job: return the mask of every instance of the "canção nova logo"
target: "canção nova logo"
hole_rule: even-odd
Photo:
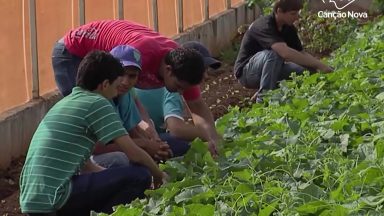
[[[335,18],[333,19],[342,18],[350,18],[354,19],[359,18],[368,18],[368,13],[366,12],[358,12],[351,10],[346,10],[348,9],[347,7],[351,5],[353,2],[357,2],[359,0],[323,0],[321,1],[325,4],[332,4],[337,11],[333,10],[334,11],[318,11],[318,16],[322,18]]]
[[[345,8],[349,5],[353,3],[354,2],[356,1],[354,0],[321,0],[324,2],[322,3],[330,2],[328,3],[333,3],[338,10],[341,10]]]

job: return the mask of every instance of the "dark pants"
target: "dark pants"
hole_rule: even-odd
[[[55,44],[53,49],[52,56],[52,63],[56,84],[60,92],[63,96],[67,96],[72,92],[72,88],[75,87],[76,81],[77,71],[80,63],[82,59],[69,53],[64,44],[62,40]]]
[[[285,62],[275,51],[271,50],[265,50],[259,52],[255,54],[243,68],[243,72],[239,80],[242,85],[247,88],[263,90],[269,90],[277,88],[278,82],[282,80],[289,79],[290,74],[294,72],[298,74],[302,74],[305,68],[301,66],[291,62]]]
[[[181,156],[183,155],[189,150],[190,146],[189,142],[186,141],[179,138],[177,138],[173,136],[168,133],[160,133],[159,136],[161,140],[167,142],[167,143],[170,147],[171,151],[172,150],[174,158],[175,157]]]
[[[124,152],[117,151],[115,152],[111,152],[92,156],[92,160],[98,164],[99,165],[108,168],[113,167],[128,166],[130,163],[128,158]],[[161,133],[159,135],[162,141],[167,142],[167,143],[170,147],[173,153],[173,157],[177,157],[183,155],[189,150],[190,146],[189,142],[183,140],[172,136],[168,133]]]
[[[100,172],[74,176],[72,179],[72,191],[70,196],[64,206],[55,213],[45,214],[28,214],[33,216],[44,215],[56,215],[75,216],[90,215],[90,211],[112,213],[112,207],[121,204],[126,204],[137,198],[144,198],[144,191],[149,188],[151,181],[151,175],[147,169],[141,166],[132,164],[129,166],[111,168]]]

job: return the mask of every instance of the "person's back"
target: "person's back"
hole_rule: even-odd
[[[69,52],[81,58],[89,52],[95,49],[107,51],[111,51],[115,47],[121,45],[129,45],[139,50],[142,56],[142,70],[145,73],[140,73],[137,85],[143,88],[153,88],[162,87],[163,83],[158,81],[155,75],[158,71],[162,60],[167,53],[173,49],[178,47],[177,43],[145,26],[131,21],[123,20],[105,20],[101,21],[95,21],[79,27],[66,34],[64,38],[64,43]],[[151,85],[150,86],[142,80],[151,80]]]
[[[103,141],[114,134],[126,134],[125,129],[118,127],[107,127],[108,131],[102,130],[98,132],[92,129],[101,128],[109,121],[105,121],[104,116],[108,116],[118,118],[117,113],[111,113],[107,107],[112,108],[108,101],[100,95],[86,91],[76,86],[71,95],[64,98],[60,101],[49,111],[40,124],[32,139],[26,160],[26,165],[23,169],[21,179],[21,208],[24,210],[35,209],[36,207],[40,209],[52,210],[52,206],[61,205],[68,197],[70,193],[70,178],[79,171],[87,156],[89,157],[97,137]],[[121,125],[121,122],[111,122],[114,124]],[[23,202],[26,200],[34,200],[34,202]]]
[[[140,101],[146,109],[150,117],[154,123],[157,133],[166,133],[166,127],[165,123],[167,118],[172,117],[178,118],[184,120],[182,117],[183,113],[183,107],[182,100],[180,94],[175,92],[171,93],[172,92],[167,91],[165,87],[162,88],[145,90],[139,89],[135,89],[135,92]]]
[[[77,56],[82,58],[89,52],[96,49],[97,50],[110,51],[115,47],[121,45],[130,45],[136,48],[143,46],[147,43],[151,43],[151,39],[155,40],[159,44],[165,47],[170,46],[177,47],[177,44],[173,41],[165,37],[145,26],[131,21],[123,20],[103,20],[99,21],[95,21],[78,27],[68,32],[64,37],[64,43],[69,52]],[[156,50],[156,51],[163,48],[161,46],[157,46],[152,48]],[[141,49],[140,51],[144,57],[145,56]]]
[[[94,21],[76,28],[67,33],[55,44],[52,55],[52,64],[56,82],[60,92],[65,96],[69,94],[75,85],[76,72],[81,59],[88,53],[94,50],[101,50],[109,52],[115,47],[121,45],[131,45],[140,51],[143,57],[142,59],[143,71],[146,73],[141,73],[138,84],[144,88],[155,88],[165,86],[162,82],[157,79],[156,74],[157,74],[162,60],[168,52],[178,47],[176,42],[143,25],[131,21],[123,20],[103,20],[99,21]]]

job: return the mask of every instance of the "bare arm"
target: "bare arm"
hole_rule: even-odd
[[[218,152],[217,151],[217,143],[219,139],[219,136],[216,131],[212,114],[208,107],[205,103],[201,97],[197,99],[192,101],[186,101],[187,104],[191,112],[191,115],[194,123],[201,133],[204,139],[208,141],[209,147],[210,153],[211,151],[212,156],[217,156]]]
[[[287,44],[283,42],[278,42],[280,43],[274,43],[271,47],[274,51],[278,53],[285,61],[289,61],[297,64],[303,66],[315,68],[318,70],[325,72],[329,72],[333,71],[333,69],[327,65],[323,63],[322,62],[311,55],[305,52],[300,52],[287,46]]]
[[[161,141],[156,140],[152,140],[145,138],[135,138],[133,139],[132,139],[135,144],[147,152],[149,155],[157,160],[166,160],[170,158],[172,154],[168,144],[165,143]],[[93,152],[94,155],[97,155],[111,152],[115,152],[117,151],[122,152],[122,149],[115,143],[111,143],[105,146],[99,143],[97,143]]]
[[[135,162],[147,167],[150,171],[153,177],[154,177],[154,181],[155,187],[159,187],[162,183],[162,179],[163,175],[161,170],[159,168],[154,160],[142,149],[136,145],[133,141],[128,135],[124,135],[114,139],[114,141],[121,149],[127,156],[131,161]]]
[[[147,122],[143,120],[139,122],[138,126],[137,126],[139,130],[137,131],[140,133],[142,133],[142,137],[144,137],[155,140],[160,140],[159,136],[151,120],[149,118],[149,122]]]
[[[138,127],[142,129],[144,131],[153,139],[160,139],[157,133],[148,113],[145,108],[141,103],[139,99],[136,96],[134,97],[135,103],[140,113],[142,120],[143,121],[139,122]]]
[[[148,113],[145,108],[141,103],[137,96],[134,96],[134,99],[136,106],[137,107],[142,118],[145,122],[149,122],[150,118]]]
[[[207,141],[198,128],[191,124],[186,123],[186,122],[179,118],[173,117],[168,117],[166,120],[166,126],[172,136],[180,138],[189,141],[191,141],[198,137],[205,141]]]

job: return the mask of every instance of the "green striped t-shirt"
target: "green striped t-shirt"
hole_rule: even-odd
[[[62,207],[69,197],[71,190],[71,177],[77,173],[91,154],[96,140],[106,144],[115,138],[127,134],[118,115],[108,100],[101,95],[84,90],[76,86],[71,94],[59,101],[46,115],[37,129],[32,139],[21,175],[20,180],[20,205],[23,213],[44,213],[53,212]]]

